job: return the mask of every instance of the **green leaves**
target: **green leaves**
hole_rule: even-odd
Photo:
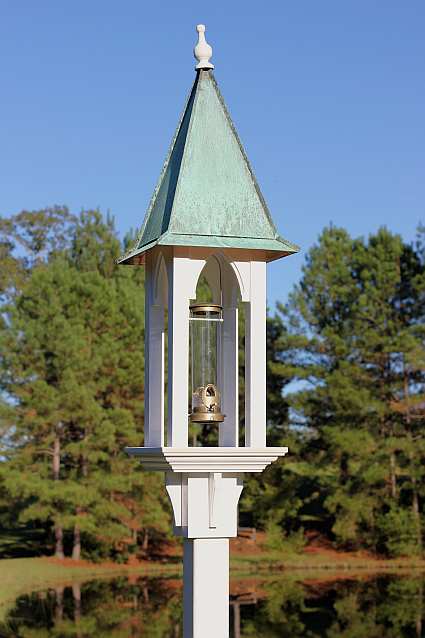
[[[274,465],[259,478],[247,478],[240,509],[257,525],[290,540],[315,529],[341,546],[372,549],[389,553],[421,551],[425,476],[425,440],[422,432],[425,418],[425,233],[419,227],[416,245],[408,245],[385,228],[367,239],[352,239],[344,229],[328,227],[306,256],[302,277],[286,304],[278,304],[277,313],[267,321],[268,445],[288,445],[290,453],[283,463]],[[121,251],[111,216],[104,219],[98,211],[86,211],[77,217],[61,206],[0,219],[0,432],[1,440],[0,487],[1,497],[0,520],[18,519],[44,525],[47,532],[65,532],[65,547],[81,534],[83,550],[97,556],[112,556],[128,545],[144,544],[169,533],[170,513],[165,493],[157,475],[142,474],[139,466],[123,455],[124,446],[142,444],[143,416],[144,268],[116,268],[115,259]],[[243,309],[240,311],[240,339],[243,352]],[[204,443],[217,441],[214,433],[201,438]],[[240,365],[242,397],[244,360],[241,353]],[[198,293],[209,296],[204,281]],[[13,515],[3,504],[10,499]],[[243,398],[240,411],[243,431]]]
[[[28,253],[28,257],[8,252],[18,261],[24,259],[25,274],[16,293],[2,308],[5,321],[0,330],[1,361],[0,380],[4,401],[0,414],[6,436],[4,440],[8,462],[1,464],[0,471],[22,521],[40,521],[48,528],[54,523],[61,526],[67,538],[81,534],[83,548],[100,546],[110,554],[119,544],[130,542],[133,533],[156,524],[155,519],[169,520],[162,499],[155,503],[146,498],[143,515],[138,502],[147,479],[124,453],[125,446],[141,443],[143,422],[144,320],[143,276],[138,268],[119,268],[114,264],[120,250],[111,217],[104,220],[98,211],[83,212],[78,219],[61,209],[21,214],[0,224]]]
[[[352,239],[345,230],[330,226],[323,231],[318,242],[307,254],[301,281],[294,289],[286,306],[278,305],[278,314],[274,320],[284,327],[279,339],[274,340],[275,360],[269,368],[272,377],[290,384],[284,396],[290,411],[289,427],[300,443],[283,465],[281,485],[276,483],[273,494],[275,503],[286,497],[297,509],[295,519],[282,516],[281,525],[287,532],[302,521],[310,521],[341,545],[349,547],[367,547],[394,553],[390,539],[397,536],[396,516],[390,513],[397,507],[398,516],[413,517],[417,547],[422,543],[422,521],[424,449],[422,429],[424,424],[425,358],[424,324],[425,256],[422,230],[416,247],[404,244],[401,238],[384,228],[368,239]],[[270,479],[258,498],[264,498],[273,483]]]

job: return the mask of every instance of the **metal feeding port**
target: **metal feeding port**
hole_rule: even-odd
[[[195,303],[190,306],[191,369],[192,389],[192,401],[190,418],[192,422],[199,423],[223,422],[224,416],[221,411],[220,400],[220,393],[217,386],[218,351],[220,340],[220,333],[222,320],[222,305],[206,303]]]

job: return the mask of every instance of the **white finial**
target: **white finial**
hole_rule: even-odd
[[[208,61],[212,55],[212,47],[206,42],[204,32],[205,34],[205,25],[200,24],[196,27],[198,34],[199,39],[197,44],[194,49],[194,55],[198,62],[195,68],[198,70],[203,69],[213,69],[214,65]]]

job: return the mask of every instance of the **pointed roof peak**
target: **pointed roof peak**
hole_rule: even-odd
[[[280,236],[275,226],[211,70],[201,68],[197,74],[151,201],[135,246],[118,261],[122,263],[141,263],[144,253],[156,245],[173,246],[192,246],[260,250],[267,262],[299,251],[298,247]]]
[[[199,61],[195,68],[196,70],[207,69],[214,69],[214,65],[211,63],[209,61],[212,56],[212,47],[206,42],[205,35],[206,26],[202,24],[198,24],[196,28],[198,35],[198,42],[194,49],[194,57]]]

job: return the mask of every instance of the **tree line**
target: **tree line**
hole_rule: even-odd
[[[26,539],[35,539],[40,552],[51,550],[58,556],[125,559],[130,552],[143,553],[166,539],[171,530],[170,511],[160,475],[146,473],[123,453],[125,446],[143,444],[144,311],[144,268],[116,266],[115,260],[134,238],[130,234],[120,243],[111,217],[90,210],[74,216],[66,207],[54,207],[0,218],[0,526],[0,550],[5,555]],[[289,444],[291,454],[259,477],[248,477],[241,505],[242,513],[279,545],[302,542],[306,535],[318,533],[339,547],[368,549],[389,555],[421,554],[423,538],[425,379],[424,321],[425,279],[425,230],[419,227],[417,241],[410,245],[384,228],[367,239],[351,238],[344,229],[328,226],[305,257],[301,278],[285,304],[279,304],[267,323],[268,372],[267,376],[269,444]]]

